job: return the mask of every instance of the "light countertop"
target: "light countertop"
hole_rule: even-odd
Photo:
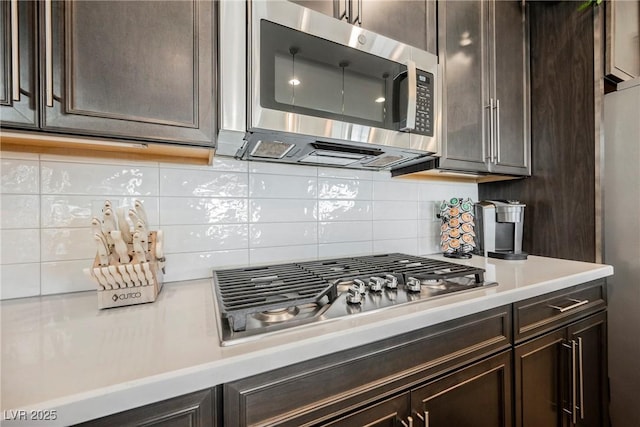
[[[1,301],[1,393],[2,425],[30,425],[25,422],[6,422],[7,411],[41,409],[56,409],[57,421],[37,425],[68,425],[100,417],[202,389],[323,355],[343,350],[542,294],[612,275],[612,266],[532,256],[526,261],[505,261],[475,257],[467,261],[456,261],[486,269],[485,280],[497,281],[500,285],[468,292],[305,326],[253,341],[222,348],[219,343],[210,279],[166,284],[155,303],[98,311],[96,294],[89,292]]]

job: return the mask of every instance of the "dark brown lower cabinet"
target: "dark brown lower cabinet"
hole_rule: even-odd
[[[218,405],[219,395],[219,388],[213,388],[200,391],[144,406],[87,422],[78,425],[85,427],[111,427],[115,426],[122,427],[144,426],[153,427],[216,427],[222,425],[219,421],[220,413]]]
[[[511,351],[506,351],[462,369],[415,389],[411,390],[411,401],[413,417],[419,420],[418,425],[425,425],[431,427],[449,426],[466,427],[506,427],[512,425],[512,367]]]
[[[386,399],[357,410],[335,420],[322,424],[323,426],[332,427],[347,427],[360,426],[383,427],[398,427],[404,422],[406,426],[410,426],[408,421],[410,406],[410,393],[406,392],[394,397]]]
[[[515,347],[515,377],[516,427],[531,427],[546,426],[550,427],[587,426],[600,427],[608,425],[607,398],[606,344],[606,312],[602,312],[531,340]]]

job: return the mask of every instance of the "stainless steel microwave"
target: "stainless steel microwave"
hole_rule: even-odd
[[[441,86],[437,56],[432,54],[284,0],[260,1],[220,1],[220,88],[220,129],[218,135],[218,154],[232,155],[242,159],[369,169],[388,169],[433,155],[439,151],[441,100]]]

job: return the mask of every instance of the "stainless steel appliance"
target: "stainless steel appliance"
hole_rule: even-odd
[[[525,205],[517,201],[482,201],[475,204],[475,216],[477,240],[476,253],[488,257],[510,260],[522,260],[527,259],[528,254],[522,251],[522,242]]]
[[[484,282],[484,269],[415,256],[394,253],[379,255],[333,259],[213,271],[213,285],[215,305],[222,345],[228,345],[254,339],[286,329],[360,313],[364,313],[450,294],[497,285],[495,282]]]
[[[220,128],[218,136],[217,154],[230,155],[249,160],[371,169],[387,169],[431,156],[439,150],[441,87],[437,56],[287,1],[278,0],[220,2]]]

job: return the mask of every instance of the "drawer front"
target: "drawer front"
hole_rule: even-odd
[[[344,351],[230,383],[223,387],[225,425],[289,425],[296,426],[309,425],[329,420],[350,409],[370,403],[468,363],[509,347],[511,343],[511,306],[504,306],[388,339],[350,350]]]
[[[582,318],[606,308],[606,291],[604,279],[575,286],[555,292],[518,302],[514,304],[514,339],[516,343],[539,335]]]

